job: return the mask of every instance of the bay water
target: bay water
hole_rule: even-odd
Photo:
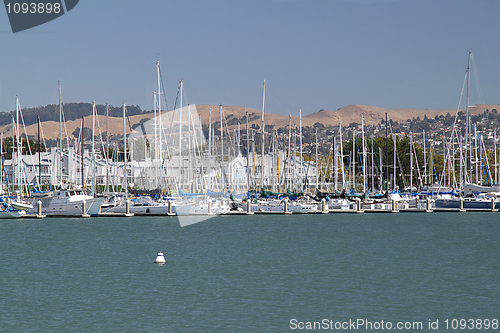
[[[410,331],[460,331],[459,319],[500,320],[500,213],[448,213],[350,214],[219,216],[183,228],[176,217],[156,217],[63,219],[57,218],[10,220],[0,220],[0,332],[284,332],[307,331],[385,331],[389,322],[393,331],[398,331],[397,323],[406,324]],[[163,265],[153,263],[158,252],[163,252],[167,262]],[[467,332],[480,331],[475,323]],[[355,329],[351,324],[365,322]],[[499,331],[492,326],[487,331]]]

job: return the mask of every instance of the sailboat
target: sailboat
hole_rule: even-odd
[[[2,196],[0,198],[0,219],[8,219],[19,218],[25,216],[28,209],[32,208],[32,206],[21,202],[12,201],[10,197],[6,196]],[[2,189],[0,195],[4,195],[5,193]]]
[[[75,189],[63,189],[63,175],[61,163],[64,156],[62,148],[62,133],[63,111],[61,96],[61,88],[60,81],[58,81],[59,89],[59,99],[60,143],[59,157],[61,162],[58,163],[58,168],[57,173],[60,184],[60,189],[55,191],[34,191],[31,196],[31,205],[26,213],[34,214],[38,214],[38,203],[40,200],[42,207],[41,213],[47,216],[79,216],[84,215],[99,216],[100,208],[104,198],[95,198],[87,194],[84,189],[79,188]],[[95,105],[92,113],[95,113]]]
[[[164,215],[171,213],[178,216],[184,216],[189,215],[190,209],[191,211],[192,204],[178,203],[178,202],[166,200],[167,201],[155,201],[149,196],[141,196],[135,199],[134,199],[132,204],[129,208],[131,213],[138,214]],[[122,214],[126,212],[126,208],[123,204],[112,209],[113,213],[120,213]]]
[[[437,198],[434,204],[435,208],[445,208],[474,209],[495,209],[495,205],[499,205],[499,200],[494,198],[500,196],[500,186],[492,184],[491,179],[489,179],[489,185],[482,185],[482,173],[478,169],[479,164],[483,163],[481,156],[482,155],[481,142],[484,145],[481,138],[479,144],[480,153],[478,155],[478,136],[475,127],[473,134],[469,112],[469,96],[470,74],[470,65],[472,54],[469,50],[468,59],[468,63],[465,80],[467,84],[466,99],[465,145],[464,156],[462,160],[462,153],[460,153],[462,163],[460,167],[461,179],[460,179],[463,191],[463,197],[459,198],[458,196],[450,195]],[[475,163],[475,173],[472,168]],[[475,181],[473,184],[473,177]]]
[[[32,206],[20,201],[18,196],[17,199],[18,202],[12,200],[11,197],[7,196],[4,190],[0,188],[0,219],[6,219],[19,218],[24,216],[29,208],[32,208]],[[1,179],[2,177],[1,185],[3,185],[4,179],[7,183],[8,188],[8,183],[6,174],[4,171],[4,167],[3,152],[2,148],[3,144],[3,134],[1,135],[0,146],[1,171]],[[18,97],[16,95],[16,114],[18,119],[19,114],[20,110],[20,106]],[[19,130],[17,125],[16,128],[17,130],[16,135],[17,141],[19,141]],[[16,145],[16,150],[20,152],[19,148],[20,144]]]

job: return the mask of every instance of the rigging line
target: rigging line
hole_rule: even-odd
[[[472,66],[474,69],[474,75],[476,86],[477,92],[478,90],[478,95],[479,101],[481,104],[485,104],[484,99],[484,98],[480,84],[479,78],[478,75],[478,71],[475,62],[473,54],[471,53]]]
[[[1,157],[2,163],[3,176],[5,177],[6,187],[10,195],[10,193],[8,179],[7,174],[5,168],[4,157],[2,153]]]
[[[182,92],[180,93],[183,93],[184,98],[183,98],[186,104],[187,105],[191,104],[189,103],[187,95],[185,90],[184,83],[182,87]]]
[[[447,158],[451,158],[451,153],[450,148],[452,144],[454,139],[457,135],[456,130],[457,132],[457,125],[458,115],[460,111],[460,107],[463,96],[464,91],[465,89],[465,85],[467,81],[467,77],[468,73],[466,72],[464,79],[459,101],[456,112],[454,121],[452,127],[452,132],[450,136],[450,141],[448,145],[447,144],[447,149],[445,157]],[[443,169],[442,179],[444,182],[444,167]],[[467,120],[466,123],[467,125]]]
[[[132,128],[129,115],[128,114],[128,109],[126,108],[125,112],[129,127],[130,131],[130,133],[131,135],[133,130]]]
[[[175,146],[174,142],[177,137],[177,133],[174,128],[175,111],[170,111],[170,121],[168,125],[169,127],[168,137],[166,133],[165,136],[166,141],[165,139],[166,145],[165,143],[167,156],[170,160],[170,157],[171,159],[173,154],[170,153],[170,149]],[[162,122],[167,119],[166,117],[162,118]]]
[[[229,137],[231,145],[230,146],[231,153],[235,156],[235,147],[234,149],[236,138],[233,138],[232,134],[231,136],[231,131],[229,130],[229,126],[228,126],[226,117],[224,112],[224,108],[222,108],[222,113],[224,124],[225,127]],[[228,154],[229,156],[231,155],[229,154]]]
[[[79,128],[77,128],[78,130],[78,135],[76,139],[77,150],[76,151],[81,154],[81,133],[83,132],[80,127],[81,127],[81,123]]]
[[[490,169],[489,162],[486,149],[484,142],[483,136],[481,134],[480,145],[482,146],[481,155],[484,155],[484,159],[486,160],[486,164],[481,160],[481,164],[483,167],[483,171],[485,174],[485,178],[488,178],[489,184],[491,187],[492,185],[491,174]],[[486,166],[486,170],[484,170],[484,167]]]
[[[414,147],[410,147],[410,150],[413,149],[413,151],[415,158],[415,165],[417,169],[418,177],[419,183],[420,181],[419,187],[421,190],[422,186],[422,175],[420,172],[420,167],[418,164],[418,158],[417,151],[415,147],[415,141],[414,143],[412,139],[412,146]],[[410,188],[414,185],[413,184],[409,186],[411,187]]]
[[[280,101],[269,86],[270,85],[266,85],[266,88],[270,90],[271,94],[275,97],[277,101],[284,111],[288,113],[288,112],[285,107],[284,107]]]
[[[23,114],[22,111],[22,109],[19,101],[19,110],[21,118],[23,125],[23,127],[26,138],[27,143],[31,158],[32,162],[32,165],[35,165],[31,148],[29,141],[29,138],[27,132]],[[38,184],[39,182],[38,175],[39,174],[35,173],[35,179]],[[21,146],[22,144],[22,140],[21,141]],[[26,173],[26,177],[27,179],[27,175]],[[19,137],[22,139],[21,136]],[[21,157],[22,159],[22,154]],[[23,160],[24,162],[24,159]]]
[[[107,170],[109,166],[108,164],[107,151],[105,154],[105,148],[104,143],[102,138],[102,134],[100,126],[99,117],[97,114],[97,108],[96,111],[96,118],[98,127],[100,142],[101,140],[102,150],[104,154],[105,160],[106,169],[107,167]]]
[[[163,92],[166,105],[166,110],[168,110],[168,104],[167,97],[165,92],[166,92],[164,85],[164,84],[161,72],[161,68],[159,66],[160,80],[162,89],[163,87]]]
[[[403,187],[406,188],[407,186],[406,180],[404,176],[405,175],[405,171],[403,168],[400,158],[397,148],[397,141],[396,144],[396,150],[395,152],[397,160],[397,163],[399,163],[399,168],[401,172],[401,176],[403,183]],[[397,137],[393,132],[392,125],[392,121],[389,121],[389,126],[390,132],[393,137],[394,142],[395,141],[395,137]]]
[[[179,98],[180,94],[181,82],[183,81],[179,81],[179,85],[177,91],[176,97],[174,105],[174,111],[177,107],[177,105]]]
[[[462,99],[465,87],[465,83],[467,80],[467,74],[466,72],[464,81],[462,85],[462,92],[460,93],[460,97],[457,108],[457,112],[455,114],[455,119],[454,119],[451,133],[450,137],[450,141],[448,145],[446,145],[447,147],[445,158],[445,159],[450,158],[451,158],[451,153],[450,148],[453,143],[454,137],[457,135],[456,130],[456,126],[458,118],[458,114],[460,111],[460,104],[462,103]],[[444,167],[443,169],[443,173],[441,177],[443,181],[444,179]]]
[[[41,133],[44,146],[45,152],[47,152],[47,147],[45,139],[43,132],[43,127],[41,122],[40,125],[40,129]]]
[[[308,178],[309,166],[311,165],[310,160],[311,160],[312,150],[310,150],[309,153],[308,158],[309,156],[309,161],[307,161],[307,167],[305,172],[305,176],[303,182],[301,192],[303,192],[306,188],[306,184],[310,183],[309,182]],[[303,164],[302,167],[303,169]],[[303,161],[302,163],[304,163]]]
[[[27,163],[22,158],[21,162],[23,166],[24,172],[25,183],[26,182],[24,189],[25,188],[26,193],[30,195],[30,189],[29,185],[30,185],[28,177],[27,168]]]
[[[63,119],[64,128],[65,134],[65,138],[68,150],[69,150],[70,145],[69,138],[67,130],[65,116],[64,112],[64,108],[62,105],[61,110],[61,111]],[[61,153],[62,155],[62,152]]]
[[[222,117],[221,121],[223,121],[223,127],[225,124],[225,127],[229,137],[231,145],[230,146],[230,153],[228,155],[228,162],[229,160],[229,156],[231,156],[231,151],[232,152],[234,156],[234,142],[228,127],[224,111],[224,108],[222,108]],[[226,172],[222,166],[225,182],[226,184],[224,185],[228,185],[227,176]],[[221,164],[223,167],[223,159],[224,157],[222,156]],[[223,135],[221,132],[221,139]]]
[[[434,162],[434,157],[430,144],[428,140],[425,140],[425,143],[427,143],[427,146],[429,150],[429,158],[432,165],[432,168],[434,172],[436,181],[440,185],[436,170]]]
[[[364,165],[364,161],[362,156],[362,152],[360,152],[359,147],[359,145],[357,145],[357,150],[358,156],[361,166],[362,172],[365,173]],[[365,189],[368,189],[368,186],[367,179],[364,179],[363,181],[365,184]],[[366,176],[365,178],[367,178]]]
[[[335,163],[334,158],[335,154],[334,152],[333,141],[331,147],[332,147],[329,151],[326,161],[327,161],[327,167],[324,169],[326,170],[321,173],[329,171],[330,163],[330,159],[332,160],[332,164],[334,164]],[[332,172],[329,172],[330,178],[332,178],[334,176],[335,170],[332,170]],[[323,158],[319,157],[321,158],[319,159],[321,164],[323,163]],[[317,165],[317,174],[320,169]],[[321,171],[323,167],[322,165],[321,169]],[[333,169],[333,166],[332,167]],[[330,181],[331,183],[331,180]]]
[[[40,132],[42,135],[43,146],[45,149],[46,154],[47,152],[47,145],[45,141],[45,135],[43,135],[43,127],[41,121],[40,124]],[[49,168],[50,174],[53,174],[53,163],[49,163]]]
[[[201,169],[200,176],[202,181],[207,189],[208,189],[208,176],[206,171],[202,164],[200,164],[200,171]],[[199,154],[200,158],[203,154],[202,147],[200,144],[199,150]],[[204,135],[202,130],[200,128],[201,133],[200,134],[200,140],[203,140]],[[200,125],[201,127],[201,122]]]
[[[469,174],[468,169],[465,168],[465,174],[463,175],[464,179],[464,182],[472,182],[472,178],[468,176],[470,175]],[[466,161],[465,156],[462,149],[460,149],[460,161],[465,164]],[[462,147],[462,139],[465,141],[465,138],[462,138],[460,140],[460,144]]]
[[[447,162],[449,164],[448,169],[448,171],[451,171],[452,164],[452,158],[454,158],[454,153],[451,148],[453,144],[454,138],[455,136],[456,138],[457,133],[455,133],[455,127],[454,129],[453,127],[452,132],[450,135],[450,140],[449,145],[445,143],[446,147],[446,151],[445,158],[443,162],[443,169],[441,177],[441,180],[443,184],[443,186],[445,185],[444,178],[445,180],[446,170],[446,166]],[[455,171],[454,169],[451,173],[453,177],[453,181],[455,182],[456,181],[455,176]],[[445,140],[444,137],[443,140]]]

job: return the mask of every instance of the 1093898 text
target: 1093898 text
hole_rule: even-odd
[[[15,14],[48,14],[55,13],[57,14],[61,12],[61,4],[57,2],[53,3],[48,2],[48,3],[39,2],[41,3],[34,3],[36,2],[28,3],[9,2],[5,4],[8,14],[14,13]]]

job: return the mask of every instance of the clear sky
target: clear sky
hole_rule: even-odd
[[[150,111],[153,107],[153,92],[156,88],[156,60],[159,59],[169,108],[173,107],[179,81],[183,79],[187,101],[191,104],[219,104],[244,106],[260,110],[262,102],[262,83],[266,79],[267,93],[266,106],[269,113],[298,115],[299,106],[305,115],[322,109],[333,110],[352,104],[372,105],[385,108],[455,109],[458,105],[467,66],[468,49],[472,51],[476,69],[472,71],[470,104],[483,103],[500,104],[500,1],[495,0],[175,0],[80,0],[79,4],[70,12],[52,21],[24,32],[12,34],[5,9],[0,7],[0,112],[15,109],[15,95],[19,96],[22,108],[58,103],[57,81],[61,80],[63,102],[87,102],[108,103],[119,107],[124,101]]]

